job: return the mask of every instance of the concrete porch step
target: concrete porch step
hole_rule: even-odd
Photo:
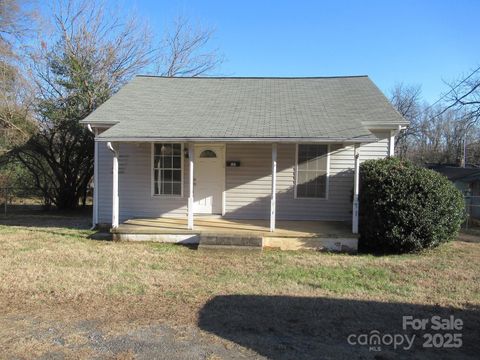
[[[222,249],[257,249],[261,250],[263,245],[263,238],[260,236],[254,236],[242,234],[201,234],[199,240],[199,244],[198,248],[211,249],[215,248]]]

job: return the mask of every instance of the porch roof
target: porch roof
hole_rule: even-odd
[[[163,140],[206,141],[340,141],[362,142],[375,141],[375,137],[366,126],[372,127],[375,123],[394,126],[407,124],[405,120],[393,108],[385,97],[367,76],[316,78],[172,78],[145,76],[138,76],[82,122],[93,125],[109,124],[113,125],[97,137],[97,141],[156,141]]]

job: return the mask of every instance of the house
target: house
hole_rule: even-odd
[[[478,222],[480,219],[480,167],[472,166],[461,167],[450,164],[427,164],[427,167],[447,177],[455,186],[459,190],[460,190],[465,197],[467,210],[470,220]]]
[[[136,239],[153,239],[165,241],[186,241],[187,235],[200,231],[214,231],[216,227],[227,229],[244,226],[249,232],[261,229],[263,237],[283,231],[293,237],[301,236],[303,228],[312,228],[305,237],[314,238],[316,234],[335,233],[335,229],[343,229],[339,238],[355,239],[358,231],[358,195],[359,163],[368,159],[383,158],[394,154],[394,136],[408,123],[390,104],[383,94],[367,76],[299,78],[241,78],[233,77],[171,78],[151,76],[137,76],[83,121],[95,134],[95,184],[93,224],[109,224],[118,238],[128,238],[128,226],[137,221]],[[342,242],[331,239],[339,247]],[[210,225],[204,222],[215,218]]]

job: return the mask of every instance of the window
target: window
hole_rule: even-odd
[[[215,158],[217,157],[215,152],[211,150],[205,150],[200,154],[200,158]]]
[[[328,145],[306,144],[299,144],[297,152],[297,161],[296,194],[296,198],[327,198],[327,184],[328,162]]]
[[[182,144],[158,143],[154,144],[153,157],[153,191],[154,195],[165,195],[182,196]]]

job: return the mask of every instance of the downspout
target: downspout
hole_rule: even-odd
[[[388,148],[388,155],[389,157],[393,157],[395,155],[394,150],[395,152],[395,137],[399,134],[402,129],[402,126],[400,125],[397,126],[399,127],[395,130],[391,130],[390,133]]]
[[[271,163],[272,168],[271,193],[270,216],[270,232],[274,232],[276,223],[276,195],[277,189],[276,191],[277,175],[277,143],[272,143],[272,154]]]
[[[359,158],[359,145],[354,143],[354,183],[353,196],[352,219],[352,234],[358,234],[359,230],[359,180],[360,170],[359,165],[360,167]]]
[[[395,129],[394,136],[397,136],[400,132],[401,130],[406,129],[406,126],[402,127],[401,125],[398,125],[398,127],[396,131]]]
[[[118,156],[118,152],[113,146],[111,142],[107,142],[107,144],[106,144],[108,149],[113,152],[114,155]]]

